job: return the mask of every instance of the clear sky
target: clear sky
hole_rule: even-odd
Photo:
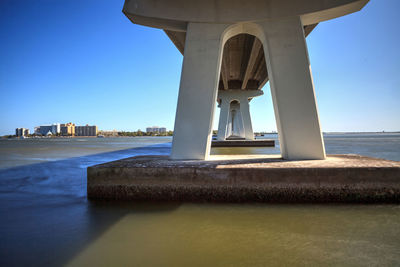
[[[132,24],[122,13],[123,0],[70,0],[66,1],[44,0],[0,0],[0,135],[13,134],[18,127],[32,128],[42,124],[73,122],[79,125],[96,124],[100,129],[135,130],[157,125],[173,129],[182,61],[182,56],[162,31]],[[319,24],[307,39],[308,46],[320,116],[323,131],[400,131],[400,0],[372,0],[361,12]],[[269,85],[264,86],[264,96],[254,99],[251,103],[253,126],[256,131],[267,131],[276,130]],[[214,123],[215,130],[218,120],[219,110],[217,108]]]

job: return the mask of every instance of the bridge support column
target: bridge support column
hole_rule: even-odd
[[[219,122],[218,131],[217,140],[222,141],[223,141],[226,139],[228,122],[229,121],[230,109],[230,100],[228,99],[221,99],[220,110]]]
[[[172,159],[195,159],[202,160],[207,159],[211,145],[212,129],[212,122],[217,96],[217,87],[219,80],[223,42],[222,36],[226,26],[221,24],[193,23],[189,23],[187,29],[181,78],[175,122],[174,132],[171,156]]]
[[[282,157],[286,159],[325,159],[325,150],[319,120],[315,94],[307,48],[302,24],[299,17],[292,17],[290,18],[277,19],[261,23],[265,36],[263,47],[265,52],[276,119],[281,147]]]
[[[244,131],[244,136],[246,140],[254,140],[254,133],[253,131],[251,119],[250,112],[249,100],[247,98],[243,98],[240,102],[240,109],[243,121]]]
[[[236,90],[219,90],[218,98],[221,102],[221,107],[219,120],[218,135],[217,139],[221,141],[225,140],[232,131],[227,128],[232,127],[230,121],[232,118],[233,107],[232,107],[230,102],[237,101],[241,108],[234,111],[240,113],[241,127],[241,137],[243,137],[247,140],[254,140],[254,135],[251,121],[249,101],[253,98],[264,94],[261,90]]]

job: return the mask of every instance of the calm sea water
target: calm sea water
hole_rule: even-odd
[[[260,204],[205,204],[106,202],[89,202],[86,198],[86,168],[91,165],[137,155],[169,153],[171,145],[168,137],[144,137],[140,138],[102,138],[46,139],[0,140],[0,266],[57,266],[61,265],[80,266],[245,266],[291,265],[302,266],[308,265],[387,266],[400,265],[400,205],[282,205]],[[330,134],[325,136],[326,151],[331,154],[352,153],[400,161],[400,134]],[[234,153],[259,153],[274,154],[279,153],[279,143],[277,148],[251,149],[237,149]],[[230,153],[227,149],[212,150],[213,154]],[[266,138],[277,138],[273,135]]]

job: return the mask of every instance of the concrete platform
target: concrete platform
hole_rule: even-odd
[[[253,155],[243,159],[243,156],[214,156],[209,161],[187,160],[171,160],[166,156],[139,156],[93,166],[87,169],[87,186],[88,198],[95,199],[129,200],[152,201],[212,201],[235,202],[280,202],[285,203],[304,202],[317,203],[326,202],[373,203],[400,203],[400,162],[384,160],[355,155],[330,155],[326,160],[286,161],[277,156]]]
[[[263,140],[227,140],[223,141],[213,140],[211,146],[212,147],[274,147],[276,142],[272,139],[265,139]]]

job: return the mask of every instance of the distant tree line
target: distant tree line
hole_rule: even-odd
[[[119,131],[114,134],[116,135],[110,135],[101,131],[100,130],[98,135],[103,135],[107,137],[119,137],[119,136],[123,137],[127,137],[146,136],[173,136],[173,131],[168,131],[164,133],[152,132],[147,133],[140,130],[137,131]],[[18,136],[14,135],[3,135],[5,136],[0,136],[0,138],[15,138]],[[43,137],[42,135],[38,134],[30,134],[25,137]],[[44,136],[47,137],[58,137],[63,135],[59,134],[48,136]]]
[[[129,136],[133,137],[138,136],[171,136],[173,135],[173,131],[168,131],[164,133],[152,132],[144,132],[140,130],[136,131],[132,131],[134,132],[126,131],[122,131],[118,132],[118,136]]]

